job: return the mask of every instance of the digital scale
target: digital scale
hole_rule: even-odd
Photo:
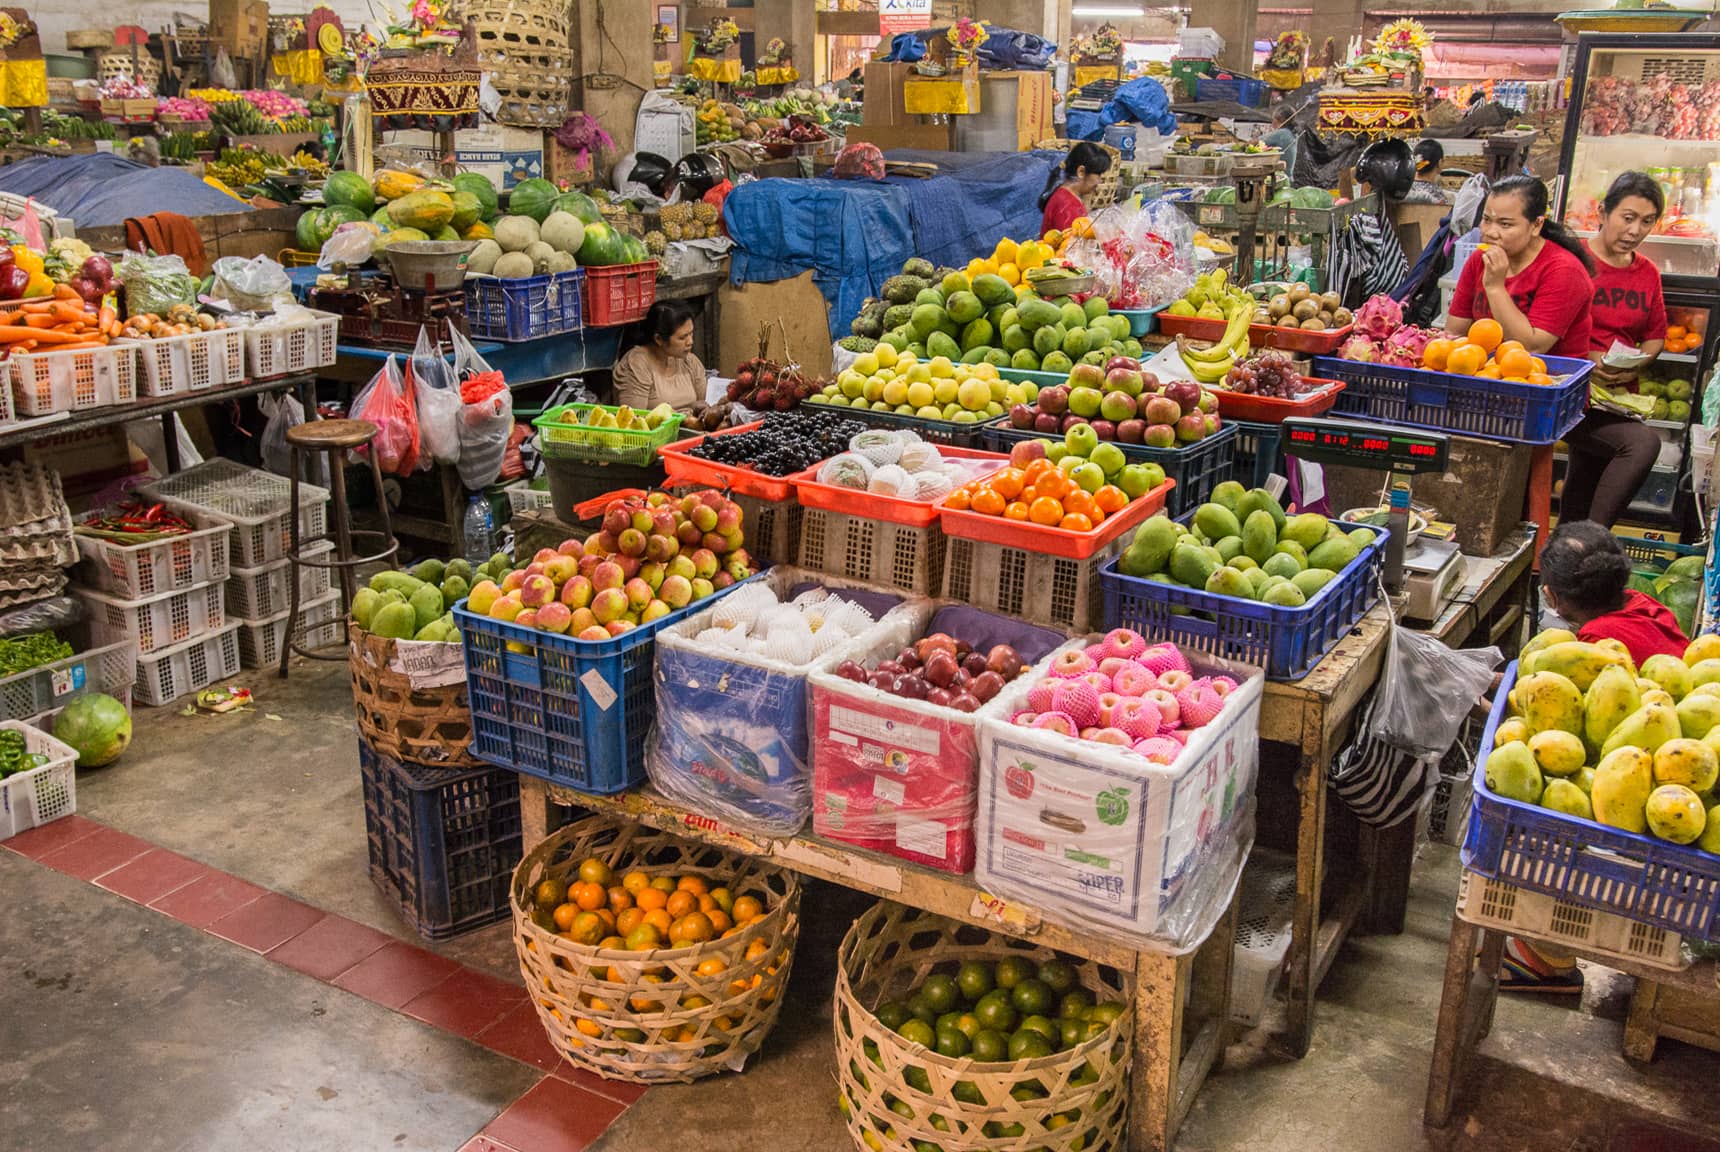
[[[1456,543],[1421,537],[1412,545],[1408,544],[1411,496],[1410,475],[1427,472],[1444,472],[1448,463],[1448,439],[1444,435],[1399,427],[1332,419],[1289,418],[1283,421],[1283,445],[1286,456],[1322,464],[1386,469],[1392,473],[1384,583],[1398,614],[1417,621],[1432,622],[1460,585],[1464,575],[1464,559]]]

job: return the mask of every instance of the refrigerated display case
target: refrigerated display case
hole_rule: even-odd
[[[1661,388],[1668,403],[1662,419],[1651,421],[1667,443],[1659,463],[1631,507],[1631,518],[1701,534],[1690,497],[1688,412],[1700,413],[1701,392],[1713,365],[1720,301],[1720,36],[1703,34],[1582,34],[1578,37],[1561,155],[1559,216],[1579,235],[1592,236],[1599,224],[1601,200],[1612,180],[1625,171],[1646,171],[1661,184],[1667,205],[1656,232],[1638,250],[1661,270],[1670,326],[1666,352],[1642,374],[1650,389]]]

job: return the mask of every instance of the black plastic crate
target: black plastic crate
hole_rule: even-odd
[[[403,918],[427,939],[440,941],[509,917],[509,890],[512,874],[523,854],[519,778],[503,768],[451,769],[403,763],[372,750],[362,738],[359,743],[371,877],[379,889],[399,907]]]

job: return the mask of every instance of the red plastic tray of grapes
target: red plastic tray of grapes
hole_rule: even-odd
[[[1214,389],[1222,418],[1262,423],[1277,423],[1291,417],[1311,417],[1320,415],[1331,409],[1346,385],[1341,381],[1304,377],[1304,382],[1316,389],[1294,399],[1244,393],[1222,388]]]
[[[1312,354],[1331,354],[1353,330],[1353,324],[1337,329],[1314,331],[1269,325],[1251,324],[1249,328],[1250,345],[1257,349],[1274,349]],[[1159,328],[1162,333],[1173,338],[1179,335],[1214,343],[1222,338],[1226,329],[1226,321],[1161,313],[1159,317]]]
[[[787,478],[794,484],[801,506],[850,515],[855,515],[916,528],[930,527],[938,522],[940,516],[939,501],[898,498],[818,482],[816,477],[822,463]],[[945,458],[980,460],[994,463],[994,467],[978,478],[1007,466],[1010,458],[1007,454],[940,445],[938,453]]]
[[[1085,532],[950,508],[947,497],[939,505],[941,527],[946,536],[960,537],[1073,560],[1085,560],[1121,535],[1132,530],[1163,509],[1176,481],[1168,479]],[[979,481],[963,486],[970,488]]]
[[[772,477],[738,465],[723,464],[693,456],[690,452],[709,436],[734,435],[756,430],[762,426],[762,420],[693,437],[665,446],[659,450],[668,481],[678,484],[699,484],[765,500],[781,502],[793,500],[792,476]]]

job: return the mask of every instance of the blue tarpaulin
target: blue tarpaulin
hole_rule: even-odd
[[[191,217],[253,211],[251,206],[215,189],[183,168],[151,168],[114,155],[100,153],[67,157],[38,157],[0,168],[0,191],[32,198],[82,227],[118,226],[127,219],[167,210]]]
[[[731,253],[731,281],[736,284],[787,280],[809,269],[829,303],[832,335],[845,335],[866,297],[878,295],[881,285],[914,255],[958,268],[977,256],[989,255],[1000,238],[1037,236],[1042,215],[1038,202],[1051,170],[1063,158],[1055,153],[960,154],[887,151],[888,160],[936,162],[947,173],[930,179],[888,178],[882,182],[864,181],[767,179],[737,186],[724,201],[724,218],[735,247]]]
[[[1169,107],[1169,99],[1163,86],[1157,80],[1143,77],[1120,85],[1097,113],[1071,108],[1067,113],[1067,130],[1071,139],[1100,140],[1106,127],[1121,122],[1135,122],[1155,129],[1162,135],[1176,135],[1177,129],[1176,120]]]

